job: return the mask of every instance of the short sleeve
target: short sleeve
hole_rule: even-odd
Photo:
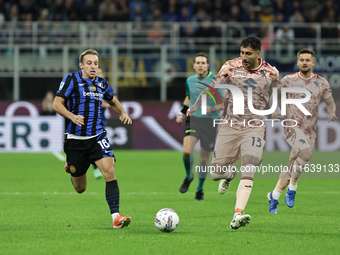
[[[59,86],[59,88],[57,92],[56,91],[56,96],[59,96],[65,99],[66,100],[71,94],[74,88],[74,83],[73,78],[76,78],[71,74],[69,74],[65,76]]]
[[[190,99],[190,78],[187,78],[186,81],[186,96],[189,96]]]
[[[332,98],[332,90],[327,80],[325,78],[323,84],[323,89],[324,89],[322,97],[324,101],[325,100],[326,100],[330,98],[331,96]]]
[[[218,73],[213,79],[212,77],[212,82],[215,84],[225,84],[227,81],[229,77],[229,73],[230,65],[228,60],[221,68]]]
[[[283,77],[285,78],[282,78],[277,87],[278,87],[278,89],[289,87],[289,84],[287,76]]]
[[[107,83],[109,82],[105,81],[104,84],[106,88],[105,91],[106,93],[104,95],[104,99],[107,101],[111,101],[116,94],[112,86]]]

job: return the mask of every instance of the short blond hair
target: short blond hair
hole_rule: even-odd
[[[96,50],[92,49],[88,49],[86,50],[80,54],[79,58],[79,62],[82,63],[84,56],[87,55],[91,54],[92,55],[96,55],[98,58],[98,52]]]

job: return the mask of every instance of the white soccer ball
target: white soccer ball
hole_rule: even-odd
[[[155,218],[154,223],[155,221],[155,225],[160,231],[167,232],[171,232],[177,228],[179,221],[179,217],[175,211],[169,208],[164,208],[160,210],[159,210],[156,215]]]

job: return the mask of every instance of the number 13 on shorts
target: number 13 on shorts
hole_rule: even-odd
[[[245,141],[241,146],[241,155],[251,155],[259,157],[257,158],[262,158],[262,155],[265,143],[264,137],[261,135],[254,134],[250,135],[245,139],[243,140]]]
[[[252,146],[261,147],[262,147],[262,138],[260,137],[254,137],[253,135],[252,140]]]

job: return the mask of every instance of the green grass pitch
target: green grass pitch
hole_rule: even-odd
[[[289,209],[284,203],[284,193],[279,200],[278,215],[271,215],[268,211],[267,193],[273,189],[277,181],[278,173],[272,178],[256,178],[246,210],[252,217],[249,225],[236,231],[229,229],[235,205],[235,194],[239,179],[234,180],[229,191],[224,196],[217,193],[218,182],[207,179],[205,185],[205,201],[194,201],[197,180],[193,181],[187,193],[181,194],[178,190],[184,176],[184,172],[181,153],[173,151],[115,151],[117,161],[115,167],[121,194],[120,201],[120,214],[129,214],[132,218],[131,226],[123,229],[112,229],[112,221],[105,198],[105,185],[103,179],[96,180],[93,176],[92,167],[88,171],[88,189],[82,194],[78,194],[74,191],[70,181],[70,177],[63,169],[64,163],[51,154],[0,153],[1,162],[0,175],[0,254],[83,254],[250,254],[339,254],[340,244],[340,224],[339,220],[340,204],[340,185],[339,172],[327,178],[302,178],[299,183],[295,207]],[[154,216],[158,210],[166,207],[172,208],[178,213],[180,220],[178,228],[172,233],[161,233],[154,225]],[[323,153],[314,151],[311,164],[339,164],[339,152],[331,152]],[[263,164],[285,164],[290,153],[278,152],[265,152]]]

